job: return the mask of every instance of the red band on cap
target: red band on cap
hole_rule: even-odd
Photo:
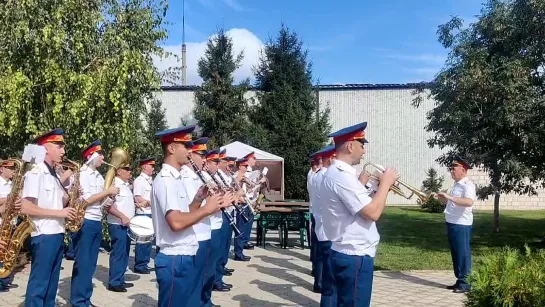
[[[190,142],[191,140],[191,134],[186,133],[184,132],[180,132],[182,133],[178,133],[166,135],[160,138],[160,140],[162,143],[181,142]]]
[[[96,146],[92,147],[83,152],[82,156],[86,158],[88,157],[92,155],[92,154],[101,150],[102,150],[101,144]]]
[[[64,138],[63,135],[49,135],[37,141],[38,146],[39,145],[43,145],[47,143],[58,142],[64,142]]]
[[[196,144],[198,145],[194,145],[191,149],[193,151],[206,151],[207,149],[207,144]]]
[[[337,144],[346,142],[351,141],[363,139],[365,138],[365,131],[361,130],[359,130],[354,132],[343,135],[336,137],[334,137],[334,143],[336,143]]]

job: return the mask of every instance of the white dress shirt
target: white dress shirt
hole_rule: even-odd
[[[190,166],[185,165],[181,168],[182,183],[189,198],[191,202],[196,195],[199,189],[203,184],[201,180],[197,174],[192,170]],[[211,240],[211,225],[210,216],[205,216],[202,220],[192,226],[197,236],[198,241]],[[201,207],[205,205],[205,201],[202,202]]]
[[[84,166],[80,171],[80,185],[83,192],[82,198],[88,200],[91,196],[101,192],[104,190],[104,179],[102,175],[96,170],[94,170],[87,166]],[[84,218],[89,220],[96,221],[101,221],[102,217],[101,207],[102,199],[90,204],[86,207],[85,215]]]
[[[322,167],[313,175],[310,187],[311,191],[311,199],[314,208],[313,213],[314,218],[315,222],[315,231],[318,241],[328,241],[324,230],[322,218],[322,214],[323,208],[328,204],[323,204],[320,198],[319,189],[322,182],[327,169],[326,167]]]
[[[368,256],[374,257],[376,253],[376,248],[380,239],[374,220],[364,219],[359,212],[373,200],[368,195],[368,191],[358,179],[355,168],[340,160],[334,160],[332,164],[325,173],[319,189],[320,201],[324,205],[321,211],[324,231],[326,236],[332,243],[332,250],[349,255]]]
[[[199,246],[197,238],[193,227],[189,227],[183,230],[175,232],[170,227],[165,217],[169,211],[189,212],[189,206],[193,200],[187,195],[186,190],[182,182],[180,171],[167,164],[163,164],[161,170],[154,180],[152,187],[152,219],[155,232],[156,244],[160,249],[160,252],[166,255],[196,255]]]
[[[135,206],[133,193],[132,193],[128,183],[115,176],[113,185],[119,188],[119,194],[115,196],[115,198],[113,206],[122,213],[130,220],[135,214]],[[108,224],[113,224],[122,225],[121,221],[118,217],[108,214],[107,219]]]
[[[211,230],[217,230],[221,228],[223,220],[222,214],[223,214],[221,210],[220,210],[210,215],[210,220]],[[213,180],[209,174],[210,173],[204,172],[203,173],[203,174],[207,180],[213,182]],[[217,180],[221,183],[220,179]]]
[[[59,210],[63,210],[63,200],[64,190],[57,178],[52,175],[44,162],[35,165],[32,170],[25,174],[24,185],[22,196],[24,198],[33,198],[37,200],[36,205],[41,208],[48,209]],[[45,218],[30,216],[31,221],[34,223],[36,230],[30,234],[33,237],[41,235],[57,234],[65,232],[65,218],[55,218],[51,217]]]
[[[0,198],[4,198],[8,197],[11,191],[12,187],[12,182],[10,179],[9,181],[0,176]],[[14,225],[15,225],[17,218],[14,218]],[[2,221],[1,215],[0,214],[0,224]]]
[[[308,173],[307,176],[307,189],[309,196],[309,212],[314,215],[313,200],[311,195],[312,183],[314,176],[315,178],[316,172],[311,168]]]
[[[150,201],[151,199],[152,178],[145,173],[141,173],[133,182],[133,193],[135,197],[138,196],[142,197],[145,201]],[[151,215],[151,207],[147,207],[145,208],[136,208],[136,212],[140,214],[146,214]]]
[[[446,222],[453,224],[464,225],[473,225],[473,220],[472,207],[460,206],[453,202],[449,200],[447,203],[444,211]],[[476,199],[476,188],[474,183],[470,181],[468,177],[464,177],[453,185],[450,195],[451,196],[463,198],[469,198],[475,201]]]

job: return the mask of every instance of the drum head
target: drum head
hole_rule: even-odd
[[[131,231],[138,235],[142,236],[146,236],[153,235],[154,231],[152,219],[146,216],[134,216],[130,221],[129,227]]]

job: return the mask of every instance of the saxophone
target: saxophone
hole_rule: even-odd
[[[68,159],[65,157],[62,164],[72,170],[74,174],[74,180],[72,185],[68,193],[69,199],[67,207],[76,209],[76,218],[72,220],[66,219],[65,227],[68,231],[73,232],[79,231],[83,224],[84,218],[85,213],[88,202],[80,197],[80,171],[81,165],[78,163]]]
[[[22,190],[24,182],[24,174],[34,165],[31,163],[25,163],[22,159],[12,158],[7,160],[13,162],[16,168],[12,181],[12,189],[5,204],[5,211],[2,217],[2,221],[0,231],[0,239],[8,244],[4,253],[0,255],[0,261],[2,264],[2,268],[0,268],[0,278],[5,278],[9,276],[17,264],[16,262],[21,249],[24,242],[36,228],[28,216],[23,216],[23,220],[16,228],[12,235],[13,226],[12,221],[21,214],[15,207],[15,203]]]

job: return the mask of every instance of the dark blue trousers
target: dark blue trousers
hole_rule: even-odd
[[[196,282],[197,278],[195,264],[196,256],[171,256],[158,253],[154,259],[156,276],[158,284],[159,293],[158,298],[158,307],[189,307],[200,306],[200,296],[193,295],[197,291],[200,295],[201,285]]]
[[[31,247],[30,247],[32,259],[31,270],[27,286],[25,298],[25,307],[44,307],[55,306],[55,302],[59,281],[60,271],[64,249],[64,233],[58,234],[42,235],[31,237]]]
[[[317,236],[315,230],[315,219],[313,214],[311,214],[311,233],[310,252],[310,260],[312,264],[313,273],[314,272],[316,264],[315,264],[317,245],[318,245],[318,241]]]
[[[453,265],[454,274],[457,280],[456,283],[456,287],[463,289],[470,289],[470,286],[467,281],[467,278],[470,273],[472,264],[471,263],[470,238],[471,236],[472,226],[446,223],[447,229],[447,233],[451,254]]]
[[[242,211],[245,215],[250,217],[248,223],[245,223],[243,219],[240,214],[237,214],[236,219],[236,225],[238,229],[243,233],[234,239],[234,248],[235,258],[243,258],[244,256],[243,254],[244,246],[249,240],[254,219],[253,215],[249,214],[249,210],[247,206]]]
[[[196,276],[195,281],[197,289],[193,294],[194,298],[193,298],[196,302],[200,302],[196,306],[200,306],[204,301],[204,294],[203,289],[205,288],[205,284],[208,266],[212,265],[210,262],[211,240],[204,240],[199,242],[199,247],[195,259],[195,272]]]
[[[134,270],[137,271],[143,271],[149,269],[148,265],[150,261],[152,249],[152,246],[153,242],[149,242],[151,243],[140,244],[136,244],[135,247],[135,261]],[[136,214],[138,215],[142,215],[147,216],[151,218],[151,215],[147,214]]]
[[[130,245],[131,242],[128,236],[128,227],[115,224],[109,224],[108,228],[111,240],[112,249],[110,253],[109,262],[109,278],[108,285],[109,287],[122,286],[125,282],[125,273],[128,265]]]
[[[0,290],[8,288],[9,285],[11,285],[14,279],[14,273],[12,272],[8,277],[0,279]],[[3,268],[2,263],[0,263],[0,268]]]
[[[218,286],[222,285],[223,283],[224,270],[226,265],[228,261],[229,251],[231,245],[232,237],[232,229],[227,218],[223,215],[223,221],[222,226],[220,230],[220,237],[221,237],[220,241],[219,258],[216,264],[216,268],[215,279],[214,284]],[[234,212],[229,213],[233,216]]]
[[[208,307],[213,305],[211,299],[213,286],[215,282],[216,278],[216,270],[223,251],[223,247],[221,243],[223,238],[221,229],[212,230],[210,244],[210,254],[208,262],[206,266],[206,273],[205,280],[203,284],[203,299],[202,306]]]
[[[337,289],[331,264],[331,241],[318,241],[316,251],[316,261],[315,280],[314,287],[320,289],[321,289],[321,297],[320,306],[324,307],[337,306]]]
[[[344,254],[331,250],[331,266],[333,271],[333,275],[337,289],[337,307],[355,306],[362,307],[370,307],[373,279],[373,271],[374,259],[369,256],[356,256]]]
[[[77,243],[79,239],[79,231],[77,232],[73,232],[69,233],[69,237],[70,239],[68,243],[68,245],[66,249],[65,256],[67,259],[74,260],[76,256],[77,252],[76,250],[77,248]]]
[[[75,250],[76,251],[71,280],[70,302],[73,307],[85,307],[90,306],[93,287],[92,279],[96,269],[100,245],[102,238],[102,225],[100,221],[96,221],[84,219],[82,227],[77,234],[78,240],[78,245]]]

